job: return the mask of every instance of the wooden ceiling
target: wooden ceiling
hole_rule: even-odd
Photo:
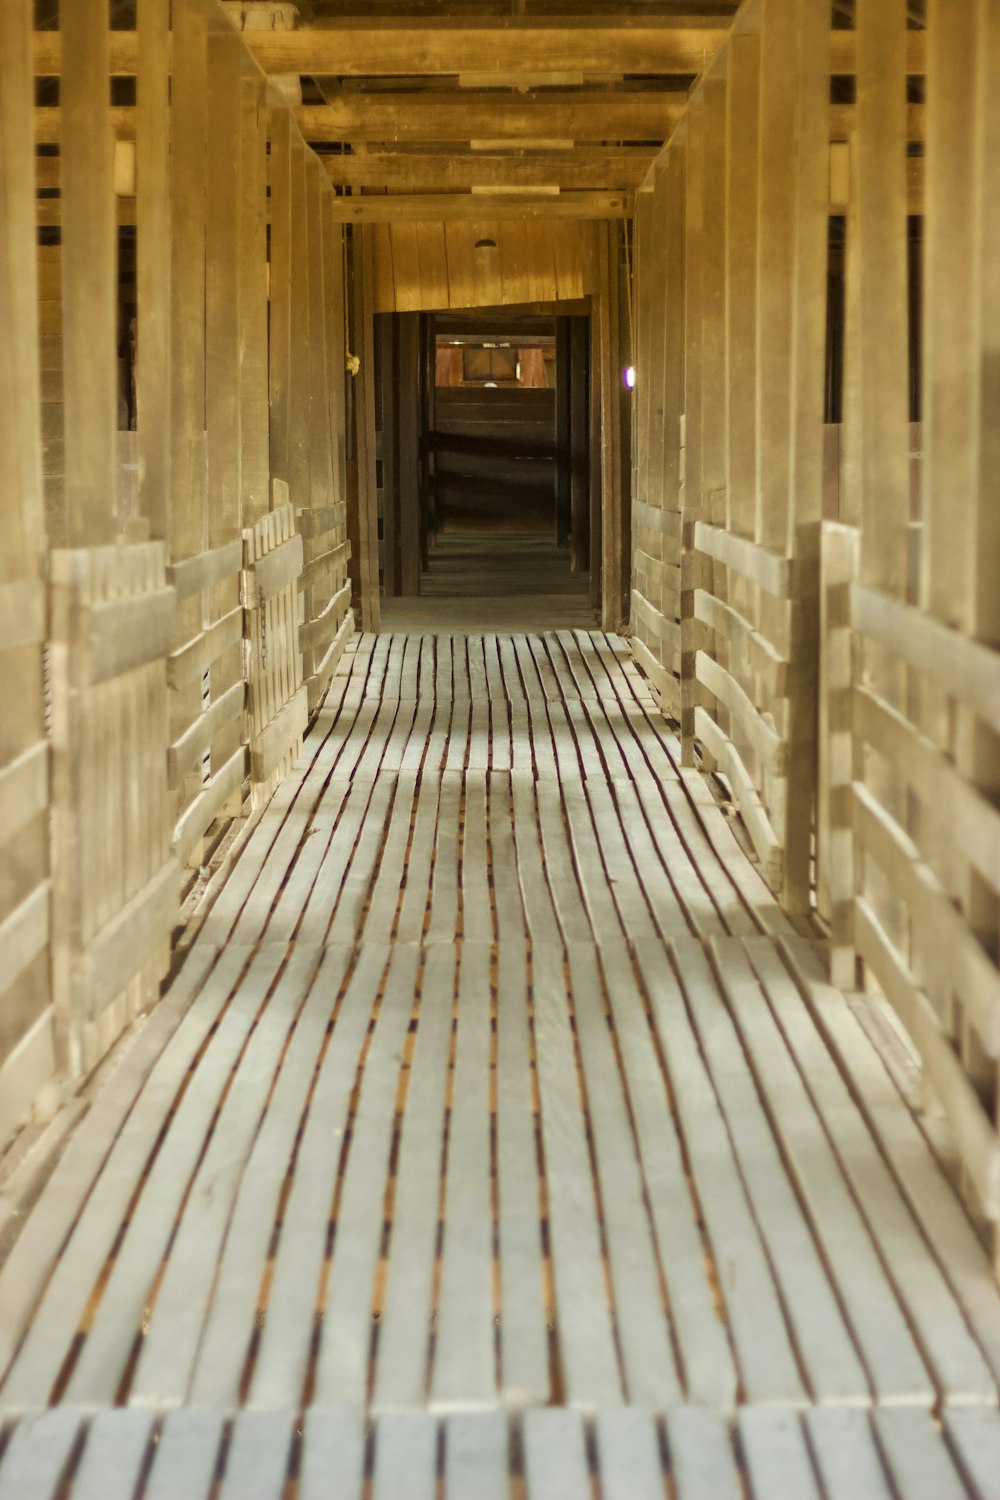
[[[552,201],[570,193],[578,217],[616,217],[630,210],[630,197],[683,112],[689,88],[720,48],[738,0],[365,0],[298,0],[298,29],[270,29],[263,0],[229,0],[230,15],[251,12],[245,39],[265,71],[302,101],[296,113],[301,132],[323,158],[334,186],[353,202],[343,215],[355,221],[369,216],[358,200],[368,200],[374,217],[439,218],[452,195],[454,216],[469,219],[475,197],[485,217],[519,203],[531,214],[565,216],[571,204]],[[135,0],[113,0],[112,70],[126,78],[135,70]],[[45,78],[59,73],[56,0],[37,0],[38,40],[36,71]],[[853,72],[852,0],[827,0],[836,37],[834,72]],[[281,0],[277,24],[286,25],[292,0]],[[915,25],[921,21],[923,0],[909,0]]]

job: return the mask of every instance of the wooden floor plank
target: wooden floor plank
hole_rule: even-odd
[[[391,1147],[401,1059],[415,999],[420,957],[418,949],[399,946],[390,960],[377,1021],[365,1063],[344,1173],[332,1252],[328,1287],[316,1362],[314,1399],[325,1405],[363,1402],[367,1391],[375,1283],[384,1221],[384,1200]]]
[[[717,1266],[723,1269],[720,1290],[736,1352],[747,1401],[805,1404],[805,1391],[772,1273],[745,1190],[717,1098],[686,1013],[683,994],[659,943],[639,946],[636,951],[684,1137],[687,1156]]]
[[[137,1488],[162,1500],[405,1497],[548,1500],[840,1500],[996,1495],[1000,1302],[983,1250],[876,1046],[773,902],[706,778],[680,767],[676,730],[661,720],[622,640],[595,631],[500,634],[361,636],[344,657],[301,761],[257,820],[179,979],[87,1107],[1,1270],[0,1500],[16,1461],[58,1500],[138,1500]],[[42,1473],[27,1438],[52,1397],[69,1446],[49,1443]],[[925,1407],[941,1399],[945,1438]],[[878,1397],[877,1410],[836,1411]]]
[[[445,1500],[508,1500],[510,1467],[509,1441],[506,1416],[498,1411],[454,1415],[447,1420],[445,1431]]]
[[[592,1494],[583,1423],[579,1414],[566,1409],[550,1408],[529,1411],[525,1416],[523,1433],[525,1474],[528,1500],[584,1500]]]
[[[223,1439],[223,1419],[221,1414],[193,1408],[187,1408],[167,1414],[160,1434],[150,1475],[145,1500],[176,1500],[181,1494],[188,1500],[207,1500],[212,1488],[220,1449]]]
[[[73,1480],[70,1500],[133,1500],[146,1461],[147,1451],[153,1436],[154,1417],[152,1413],[124,1408],[111,1408],[98,1412],[90,1424],[84,1449]]]
[[[657,1430],[651,1412],[631,1407],[599,1413],[595,1425],[602,1500],[664,1500],[663,1470]]]
[[[716,1307],[712,1288],[705,1274],[706,1249],[698,1222],[698,1209],[690,1191],[681,1142],[666,1085],[627,947],[623,942],[601,945],[600,959],[634,1126],[658,1245],[660,1268],[663,1276],[688,1399],[729,1413],[736,1403],[737,1374],[724,1323]]]
[[[807,1413],[805,1419],[810,1443],[826,1500],[883,1500],[893,1500],[893,1493],[866,1413],[854,1410],[817,1407]]]
[[[448,1140],[439,1298],[430,1399],[435,1408],[445,1410],[495,1406],[497,1389],[494,1342],[493,1239],[491,1164],[491,1026],[490,953],[487,947],[463,943],[458,988],[454,1070]],[[453,1435],[460,1451],[470,1428],[449,1426],[449,1454]],[[452,1477],[447,1481],[454,1489],[459,1481]],[[493,1430],[487,1425],[479,1429],[485,1434]],[[487,1464],[481,1482],[486,1485]],[[464,1473],[461,1461],[455,1472]]]
[[[300,1466],[298,1500],[361,1500],[364,1482],[365,1456],[364,1416],[354,1407],[330,1408],[314,1405],[307,1412],[304,1420]]]
[[[682,1384],[673,1352],[639,1161],[617,1058],[608,1044],[608,1025],[596,952],[574,945],[569,954],[569,989],[582,1068],[601,1199],[601,1219],[610,1262],[617,1337],[622,1356],[627,1397],[632,1404],[656,1411],[680,1401]]]
[[[801,1416],[798,1412],[767,1407],[743,1407],[739,1413],[738,1428],[741,1452],[752,1500],[823,1500],[804,1433]]]
[[[365,945],[347,988],[314,1089],[279,1236],[265,1317],[246,1404],[259,1408],[297,1407],[304,1390],[312,1345],[317,1299],[326,1250],[329,1226],[351,1101],[377,998],[389,958],[388,947],[372,942]],[[207,1349],[203,1355],[205,1375],[196,1381],[193,1392],[236,1389],[246,1356],[243,1347],[235,1350],[220,1335],[214,1346],[216,1364],[209,1364]]]
[[[25,1415],[17,1425],[0,1460],[0,1500],[57,1500],[72,1462],[72,1454],[81,1430],[82,1413],[69,1407],[56,1407],[36,1414]]]
[[[433,1285],[439,1221],[447,1075],[452,1036],[456,985],[456,954],[453,948],[438,944],[428,951],[421,980],[420,1009],[402,1119],[383,1305],[379,1326],[372,1405],[376,1411],[420,1407],[426,1403],[432,1317]]]
[[[742,1500],[740,1479],[724,1421],[715,1413],[703,1408],[688,1406],[675,1409],[667,1415],[666,1426],[670,1464],[677,1500]]]
[[[786,1042],[791,1049],[857,1201],[857,1211],[866,1222],[890,1282],[946,1402],[981,1402],[996,1405],[996,1384],[944,1276],[913,1219],[846,1086],[772,944],[764,939],[749,940],[746,948]],[[885,1293],[877,1294],[882,1269],[863,1274],[857,1265],[843,1294],[848,1307],[856,1299],[874,1297],[874,1307],[858,1306],[859,1340],[864,1347],[870,1329],[878,1359],[890,1348],[887,1331],[882,1326]],[[843,1239],[852,1214],[833,1216],[828,1208],[825,1215]],[[774,1078],[774,1044],[766,1046],[768,1076]],[[759,991],[751,1001],[757,1021],[762,1019]],[[796,1125],[797,1143],[802,1141],[802,1130]],[[807,1174],[816,1181],[811,1165]]]
[[[349,962],[348,949],[330,949],[314,955],[315,977],[279,1074],[263,1126],[257,1136],[240,1185],[217,1274],[192,1363],[194,1369],[184,1393],[191,1404],[227,1409],[237,1405],[239,1376],[250,1345],[282,1191],[291,1162],[327,1027]]]
[[[679,941],[673,945],[684,992],[729,1128],[737,1160],[769,1252],[815,1400],[864,1404],[869,1398],[869,1378],[861,1363],[810,1228],[783,1165],[779,1149],[733,1023],[701,944]],[[905,1345],[897,1353],[903,1369],[890,1376],[894,1397],[929,1402],[934,1396],[914,1347]]]
[[[513,1406],[548,1400],[550,1392],[549,1358],[542,1270],[542,1228],[540,1220],[540,1186],[532,1092],[532,1040],[528,1004],[527,956],[523,946],[505,946],[498,955],[496,1016],[497,1048],[496,1117],[497,1203],[502,1318],[500,1334],[500,1380],[505,1401]],[[484,946],[477,946],[476,984],[483,986],[489,983],[488,953]]]
[[[587,1142],[587,1123],[584,1115],[560,950],[538,948],[532,957],[532,989],[542,1134],[548,1195],[553,1274],[563,1375],[568,1405],[591,1409],[624,1404],[624,1394],[604,1276],[601,1223]]]

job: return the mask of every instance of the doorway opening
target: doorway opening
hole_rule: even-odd
[[[597,426],[591,417],[590,320],[587,316],[527,316],[479,309],[443,314],[382,314],[376,318],[380,572],[384,629],[477,631],[594,627],[599,599],[591,571],[595,531],[599,532],[599,487],[590,481],[599,468],[591,449]]]

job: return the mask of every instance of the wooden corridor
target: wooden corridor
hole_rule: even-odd
[[[894,1070],[763,884],[701,773],[679,769],[678,744],[618,637],[562,632],[528,636],[363,636],[345,656],[299,766],[278,789],[219,897],[192,935],[180,974],[89,1106],[0,1269],[1,1500],[132,1500],[136,1494],[197,1500],[433,1500],[648,1500],[988,1500],[1000,1495],[1000,1302],[987,1259]]]

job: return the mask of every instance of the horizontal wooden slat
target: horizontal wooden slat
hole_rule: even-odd
[[[47,807],[49,796],[49,763],[47,742],[41,741],[28,749],[0,771],[0,843],[7,844],[34,818]]]
[[[736,748],[704,708],[697,706],[695,712],[695,733],[728,779],[767,882],[773,890],[781,885],[783,865],[783,848]]]
[[[633,637],[630,643],[635,659],[652,684],[659,699],[661,712],[666,716],[677,719],[680,712],[680,689],[678,679],[656,659],[639,637]]]
[[[351,586],[349,581],[331,600],[322,613],[314,619],[307,621],[299,627],[298,638],[300,650],[304,652],[318,649],[326,643],[342,622],[343,611],[350,606]]]
[[[619,190],[638,187],[656,154],[652,148],[578,148],[570,152],[534,153],[529,156],[477,151],[469,154],[382,150],[359,154],[329,154],[320,158],[332,183],[339,186],[419,189],[426,192],[478,187],[530,188],[551,185],[567,190]]]
[[[855,833],[859,850],[873,856],[912,916],[915,946],[928,955],[947,953],[948,976],[989,1056],[1000,1059],[1000,972],[981,947],[973,933],[929,867],[921,861],[919,849],[878,802],[869,789],[861,783],[853,783]]]
[[[314,713],[328,687],[334,672],[354,631],[354,621],[352,612],[349,608],[318,669],[305,682],[308,695],[308,711],[310,715]]]
[[[255,562],[245,565],[243,576],[242,599],[245,608],[256,608],[264,600],[273,596],[298,578],[302,571],[304,554],[302,536],[295,535]]]
[[[330,74],[336,76],[491,74],[523,72],[529,59],[531,75],[553,72],[628,73],[682,76],[704,72],[726,39],[727,29],[716,24],[678,24],[675,17],[645,17],[626,27],[615,17],[590,17],[563,22],[549,16],[460,20],[452,18],[390,19],[365,16],[364,24],[348,19],[295,31],[248,30],[243,38],[260,65],[268,73]],[[59,33],[37,31],[34,38],[35,73],[48,77],[62,71]],[[135,32],[111,32],[111,72],[118,75],[134,75],[138,64]],[[834,31],[831,36],[831,72],[848,75],[856,70],[855,39],[852,32]],[[907,34],[908,72],[921,74],[926,68],[926,33],[913,30]]]
[[[89,681],[94,684],[106,681],[168,655],[174,635],[176,608],[176,594],[172,587],[140,595],[93,605],[88,608],[85,629],[89,629]]]
[[[46,630],[46,597],[44,583],[34,580],[19,580],[0,584],[0,651],[39,643],[44,639]]]
[[[544,218],[581,220],[629,218],[633,211],[632,197],[627,192],[565,192],[542,196],[493,194],[489,196],[472,193],[422,194],[402,193],[368,197],[339,197],[334,200],[333,219],[340,223],[439,222]]]
[[[296,530],[306,540],[311,540],[322,536],[346,523],[346,504],[342,502],[334,505],[309,509],[299,509],[296,513]]]
[[[44,948],[49,939],[50,925],[50,884],[46,879],[0,923],[0,953],[3,957],[0,973],[0,995],[4,994]]]
[[[867,900],[859,895],[854,906],[854,935],[858,953],[871,969],[914,1044],[929,1081],[948,1116],[963,1163],[971,1177],[984,1215],[991,1220],[1000,1219],[1000,1142],[929,1001],[897,953]]]
[[[855,628],[867,638],[889,650],[918,671],[934,678],[948,695],[959,700],[1000,734],[1000,653],[948,627],[921,610],[855,584],[852,588],[852,617]]]
[[[185,811],[175,827],[172,842],[175,854],[181,863],[186,863],[198,841],[229,799],[238,792],[246,773],[247,753],[245,746],[240,746],[217,772]]]
[[[74,968],[71,980],[75,1002],[87,1020],[96,1019],[105,1007],[117,998],[137,972],[148,962],[159,946],[166,943],[179,912],[180,872],[177,862],[171,857],[163,867],[90,942]]]
[[[197,765],[202,755],[210,746],[213,739],[223,727],[241,714],[245,706],[246,684],[242,681],[235,684],[207,709],[169,750],[167,755],[168,783],[172,789],[179,786],[184,777]]]
[[[863,687],[855,687],[853,695],[855,733],[890,763],[927,805],[933,804],[934,815],[942,828],[950,829],[956,849],[972,863],[992,888],[1000,894],[1000,810],[976,790],[947,758],[899,712]]]
[[[633,611],[641,618],[648,628],[659,634],[661,639],[669,644],[671,650],[676,651],[680,649],[681,633],[680,624],[658,610],[637,590],[632,588],[632,601]]]
[[[768,640],[752,627],[746,619],[735,609],[704,590],[694,590],[694,616],[712,629],[747,658],[753,671],[759,675],[769,699],[784,699],[788,691],[788,665]]]
[[[280,765],[294,744],[304,736],[308,721],[308,692],[304,684],[264,729],[251,749],[251,778],[258,783],[265,782]]]
[[[241,641],[243,636],[243,607],[239,606],[229,612],[184,647],[167,658],[167,682],[172,687],[179,687],[198,678],[218,657]]]
[[[682,527],[682,512],[669,510],[654,506],[642,500],[634,500],[632,504],[632,517],[637,525],[680,540]]]
[[[175,589],[179,599],[189,597],[240,571],[243,564],[243,545],[241,539],[231,542],[173,564],[169,571],[169,578]]]
[[[342,562],[346,564],[351,555],[351,543],[346,540],[334,547],[310,558],[304,565],[298,580],[300,591],[306,588],[327,569]]]
[[[738,722],[744,738],[749,742],[760,764],[773,775],[779,777],[786,775],[787,745],[779,734],[768,724],[737,680],[723,667],[704,652],[697,652],[695,658],[695,672],[698,679],[718,701],[724,705]]]
[[[789,559],[776,556],[753,542],[703,522],[697,522],[695,526],[695,546],[697,550],[739,573],[776,598],[783,599],[790,598],[792,591],[792,565]]]

